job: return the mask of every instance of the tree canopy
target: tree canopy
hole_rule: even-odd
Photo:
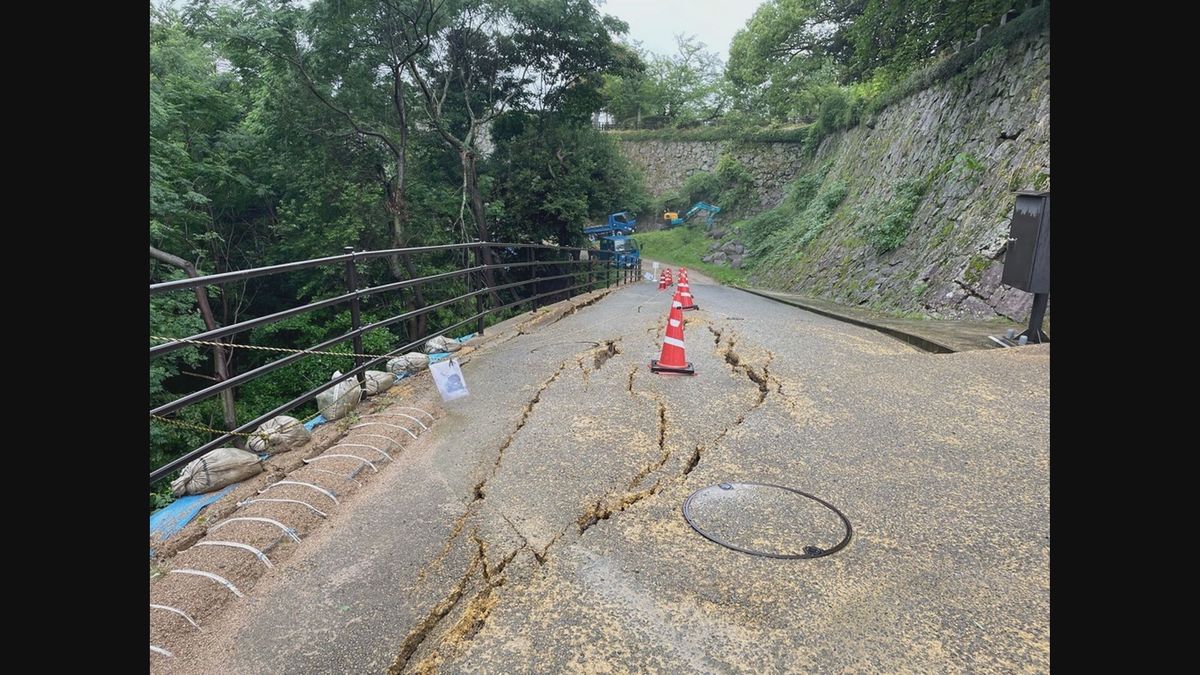
[[[587,0],[317,0],[308,5],[272,0],[194,1],[182,7],[150,7],[150,282],[335,255],[346,246],[376,249],[482,240],[578,243],[586,222],[646,201],[639,182],[611,139],[591,127],[591,116],[601,107],[603,78],[641,65],[617,39],[628,27]],[[317,269],[151,298],[150,336],[182,337],[346,292],[341,269]],[[224,429],[262,414],[351,366],[351,357],[310,357],[236,388],[229,401],[211,400],[178,411],[175,424],[150,421],[152,467],[212,438],[198,428]],[[150,372],[151,403],[157,406],[269,361],[260,351],[188,347],[154,360]],[[303,314],[238,336],[233,342],[286,347],[308,346],[347,331],[348,311],[330,309]],[[457,252],[397,258],[359,270],[365,286],[446,271],[462,265]],[[424,298],[415,289],[362,303],[364,323],[461,294],[449,284]],[[403,323],[368,334],[366,349],[378,354],[427,330],[425,324]],[[475,310],[465,304],[440,309],[426,316],[430,329],[459,321]]]

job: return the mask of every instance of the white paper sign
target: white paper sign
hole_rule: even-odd
[[[449,359],[433,363],[429,367],[437,387],[444,401],[450,401],[469,395],[458,359]]]

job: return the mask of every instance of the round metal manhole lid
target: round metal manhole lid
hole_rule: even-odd
[[[791,559],[805,559],[823,557],[839,551],[848,544],[852,536],[852,524],[836,507],[815,496],[790,488],[771,484],[723,482],[702,488],[688,497],[683,506],[683,515],[690,526],[707,539],[731,549],[758,556]]]

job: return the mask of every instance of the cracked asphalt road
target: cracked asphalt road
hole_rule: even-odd
[[[877,333],[689,276],[701,311],[685,312],[685,339],[697,376],[653,375],[648,360],[658,357],[670,296],[652,284],[637,284],[526,332],[500,325],[463,366],[471,396],[446,404],[446,417],[337,516],[338,522],[277,570],[170,670],[178,672],[651,672],[1046,671],[1049,667],[1049,346],[932,356]],[[764,559],[720,547],[692,531],[681,516],[681,504],[693,491],[721,481],[775,483],[813,494],[837,506],[855,525],[851,544],[832,556],[811,560]]]

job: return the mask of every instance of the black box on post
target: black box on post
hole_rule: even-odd
[[[1002,279],[1002,283],[1030,293],[1045,294],[1050,292],[1050,192],[1018,192],[1010,232]]]

